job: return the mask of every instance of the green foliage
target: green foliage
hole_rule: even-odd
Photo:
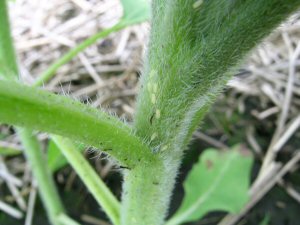
[[[57,146],[53,140],[50,140],[48,144],[47,152],[47,156],[48,166],[50,170],[53,173],[57,171],[67,165],[68,163],[67,159],[65,158],[61,152],[61,149]],[[76,144],[78,145],[74,145],[75,149],[75,151],[83,152],[85,150],[85,146],[81,144]]]
[[[270,215],[266,215],[262,221],[261,221],[260,225],[269,225],[270,221]]]
[[[61,224],[56,220],[59,215],[64,213],[64,208],[55,187],[55,184],[51,176],[51,173],[45,162],[44,156],[40,148],[40,144],[37,139],[32,133],[32,131],[26,128],[18,128],[17,131],[26,153],[26,157],[28,161],[33,172],[34,177],[38,181],[39,189],[39,193],[47,210],[48,216],[50,220],[53,225],[59,225]]]
[[[166,225],[174,225],[197,220],[209,212],[219,210],[237,214],[239,211],[249,199],[248,193],[250,182],[250,175],[253,159],[248,153],[242,152],[241,147],[237,146],[230,150],[225,152],[221,152],[215,149],[208,149],[203,152],[198,163],[194,165],[192,169],[184,183],[185,195],[183,202],[179,209]]]
[[[129,24],[133,24],[143,22],[149,19],[150,17],[150,7],[149,0],[121,0],[122,5],[123,7],[124,13],[121,21],[129,25]]]
[[[62,152],[78,175],[99,204],[105,211],[110,219],[115,225],[119,225],[120,217],[120,205],[117,199],[113,195],[102,180],[98,178],[99,176],[93,169],[85,159],[81,153],[77,151],[76,147],[69,139],[58,136],[52,136],[52,138],[55,143],[62,151]]]
[[[107,213],[113,223],[124,225],[162,225],[164,221],[178,169],[184,152],[195,130],[219,92],[231,76],[233,70],[244,56],[264,37],[290,14],[300,7],[300,0],[185,0],[152,0],[152,28],[147,59],[141,81],[141,90],[138,97],[137,107],[133,125],[129,126],[113,116],[65,97],[55,95],[48,92],[18,84],[11,81],[0,81],[0,122],[27,127],[20,135],[39,185],[42,196],[53,224],[57,223],[56,218],[63,210],[48,173],[48,168],[44,164],[37,140],[28,129],[39,130],[60,135],[96,147],[105,152],[123,168],[124,181],[121,207],[111,194],[73,144],[67,139],[57,137],[53,139],[99,203]],[[211,210],[224,210],[235,213],[245,202],[251,159],[236,151],[220,155],[213,150],[208,150],[201,158],[201,163],[195,167],[189,176],[185,185],[187,194],[182,206],[169,224],[176,224],[197,219]],[[123,0],[124,16],[118,24],[89,38],[57,61],[36,81],[35,86],[40,85],[52,76],[58,68],[97,40],[129,25],[149,18],[148,5],[145,0],[135,1]],[[17,80],[18,71],[9,30],[5,1],[0,1],[0,79]],[[240,197],[239,201],[233,200],[232,193]],[[59,157],[54,151],[51,160]],[[195,186],[199,188],[200,192],[192,192]],[[190,185],[193,180],[197,185]],[[69,220],[64,216],[57,217]],[[230,200],[230,204],[223,204]]]
[[[67,162],[65,158],[61,153],[61,151],[58,147],[53,140],[50,140],[48,144],[47,153],[47,158],[48,166],[52,173],[53,173],[58,170],[62,168]]]

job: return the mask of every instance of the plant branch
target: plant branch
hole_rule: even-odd
[[[120,205],[117,199],[113,195],[102,180],[99,179],[99,175],[95,172],[80,152],[76,151],[75,147],[71,141],[65,138],[58,136],[52,135],[52,139],[57,145],[61,150],[63,154],[86,186],[91,193],[99,204],[107,214],[113,223],[113,224],[118,225],[120,221]]]
[[[85,105],[81,103],[63,96],[58,96],[49,92],[22,85],[12,82],[4,81],[0,81],[0,121],[2,122],[29,128],[33,130],[38,130],[56,134],[70,138],[98,148],[117,159],[122,166],[133,167],[140,163],[146,162],[151,163],[155,158],[148,146],[142,142],[139,138],[135,136],[130,128],[118,119],[96,109]]]
[[[18,133],[25,150],[26,156],[33,172],[34,178],[38,181],[38,185],[39,193],[47,210],[48,215],[50,220],[52,224],[59,225],[61,224],[57,220],[58,215],[64,212],[63,206],[61,202],[54,183],[51,177],[51,173],[48,169],[45,163],[45,159],[39,145],[37,138],[33,135],[31,130],[26,129],[18,128]]]

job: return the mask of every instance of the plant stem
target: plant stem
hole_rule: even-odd
[[[91,45],[95,43],[98,39],[107,37],[110,33],[116,32],[122,29],[127,26],[127,23],[126,23],[121,20],[121,21],[112,27],[99,32],[92,36],[88,38],[84,41],[72,49],[56,61],[46,70],[40,75],[34,83],[33,86],[37,87],[42,85],[45,83],[54,76],[56,72],[60,67],[68,62],[82,51]]]
[[[245,0],[223,1],[216,0],[204,1],[195,7],[195,0],[152,0],[152,28],[147,59],[144,72],[141,79],[141,88],[138,98],[137,108],[134,120],[134,127],[138,136],[147,141],[150,146],[166,167],[170,168],[169,173],[161,174],[162,178],[168,180],[157,191],[158,196],[161,190],[166,190],[163,202],[169,202],[172,188],[169,188],[169,183],[173,184],[184,151],[191,138],[193,132],[198,126],[206,113],[209,109],[211,104],[230,78],[234,69],[252,48],[293,12],[299,8],[300,0]],[[125,190],[129,193],[136,191],[136,198],[132,197],[128,210],[121,210],[125,217],[135,219],[135,224],[145,224],[150,225],[154,223],[143,223],[143,221],[153,222],[150,217],[157,216],[162,218],[157,218],[155,225],[161,225],[166,213],[168,204],[164,204],[165,208],[154,206],[149,214],[143,214],[143,218],[138,216],[136,212],[142,213],[139,208],[143,200],[148,200],[146,196],[147,191],[151,189],[150,184],[146,183],[137,188],[135,184],[135,179],[142,179],[142,172],[128,171],[128,178],[125,182],[124,187],[129,187]],[[126,219],[122,225],[129,225],[131,221]],[[141,178],[131,178],[131,173]],[[154,189],[152,194],[156,196]]]
[[[14,51],[12,38],[10,32],[10,27],[9,18],[7,10],[7,4],[5,0],[1,0],[0,3],[0,77],[7,79],[14,80],[18,79],[18,67],[16,61],[15,51]]]
[[[157,161],[150,164],[145,163],[139,167],[124,172],[124,178],[122,202],[121,219],[121,224],[124,225],[142,225],[140,224],[150,225],[154,224],[159,225],[163,224],[164,219],[166,215],[169,203],[169,199],[172,191],[175,179],[175,173],[171,171],[167,164],[162,163],[158,158]]]
[[[139,94],[134,126],[141,137],[151,141],[151,146],[156,147],[173,139],[182,140],[182,138],[176,138],[179,134],[185,136],[190,140],[191,134],[200,122],[213,100],[231,77],[234,69],[252,48],[290,14],[298,9],[300,4],[300,0],[267,0],[263,1],[251,0],[221,1],[217,0],[205,1],[197,8],[193,8],[194,0],[182,1],[178,0],[172,1],[153,0],[153,16],[152,29],[148,57],[142,79],[142,88]],[[156,138],[150,140],[154,133]]]
[[[99,204],[107,214],[112,222],[116,225],[120,225],[120,205],[118,201],[112,194],[103,181],[99,179],[99,175],[95,172],[80,152],[76,151],[75,147],[71,141],[65,138],[57,136],[52,135],[52,139],[57,145],[59,147],[66,158],[91,193]]]
[[[34,130],[38,130],[60,135],[99,148],[113,157],[120,162],[122,166],[126,166],[131,168],[147,160],[151,161],[154,157],[148,146],[139,138],[135,136],[131,128],[116,118],[98,110],[63,96],[58,96],[49,92],[7,81],[0,81],[0,121],[6,123],[28,128]]]
[[[61,202],[58,194],[56,190],[55,185],[51,177],[51,174],[47,167],[45,160],[39,145],[38,141],[31,131],[27,129],[18,128],[18,133],[24,147],[26,156],[31,167],[34,177],[38,183],[38,189],[48,214],[50,220],[52,224],[57,225],[61,225],[57,220],[58,215],[64,212],[63,206]]]

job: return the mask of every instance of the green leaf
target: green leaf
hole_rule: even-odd
[[[150,17],[150,1],[148,0],[121,0],[124,12],[122,20],[123,19],[129,26],[129,24],[133,24],[143,22],[149,19]]]
[[[269,214],[268,215],[267,214],[261,222],[260,225],[268,225],[270,222],[270,218],[271,218]]]
[[[220,152],[215,149],[208,149],[201,155],[200,160],[193,168],[189,174],[184,184],[185,196],[182,205],[174,216],[166,225],[171,225],[180,224],[185,222],[194,221],[199,219],[209,212],[218,210],[233,213],[237,213],[247,202],[249,198],[248,194],[250,173],[253,159],[250,155],[241,150],[241,147],[236,146],[232,150],[225,152]]]
[[[5,1],[0,1],[0,55],[0,78],[5,79],[13,80],[17,80],[18,76],[18,68],[17,66],[15,53],[11,36],[9,19],[7,11],[7,2]]]
[[[111,220],[113,224],[118,225],[120,224],[120,204],[116,198],[109,189],[82,154],[76,150],[76,146],[74,144],[70,139],[64,138],[60,136],[52,135],[52,139],[61,150],[64,155],[70,164],[86,186],[89,191],[94,197],[95,199],[107,214]]]
[[[62,168],[68,164],[68,162],[62,153],[60,149],[53,140],[50,140],[48,146],[47,155],[48,153],[47,161],[48,159],[48,165],[50,169],[51,173],[52,171],[53,173]],[[77,149],[74,150],[81,152],[83,152],[85,148],[86,147],[82,144],[80,144],[74,145],[76,144],[72,145]]]

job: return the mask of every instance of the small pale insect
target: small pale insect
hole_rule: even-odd
[[[157,137],[157,133],[153,133],[150,140],[152,141]]]
[[[161,113],[159,109],[157,109],[155,113],[156,120],[157,119],[159,119],[161,115]]]
[[[168,146],[169,145],[164,145],[161,149],[161,151],[163,151],[167,150]]]
[[[193,8],[196,9],[200,7],[203,3],[203,0],[198,0],[193,4]]]
[[[151,96],[151,100],[152,104],[155,104],[156,102],[156,98],[155,94],[152,94]]]

